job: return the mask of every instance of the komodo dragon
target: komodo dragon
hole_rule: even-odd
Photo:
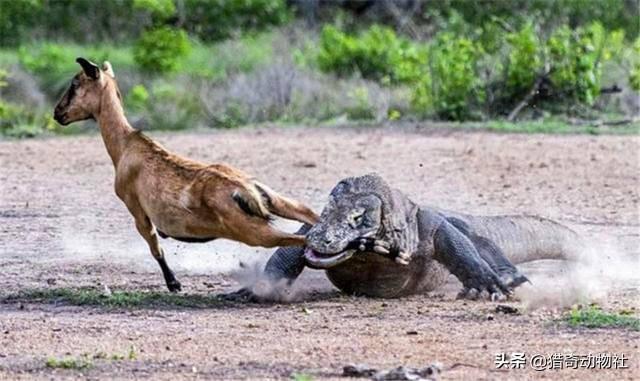
[[[527,280],[511,262],[516,264],[540,259],[572,259],[580,236],[568,228],[548,219],[531,216],[474,216],[417,205],[401,192],[392,188],[377,174],[369,174],[359,177],[347,178],[338,183],[332,191],[318,223],[313,226],[303,225],[297,234],[306,233],[307,247],[288,247],[278,249],[266,264],[265,273],[272,280],[288,279],[292,283],[306,267],[325,270],[330,281],[341,291],[350,294],[389,298],[433,290],[445,283],[449,273],[455,275],[464,286],[458,297],[473,299],[480,297],[502,298]],[[255,297],[250,290],[244,289],[234,294]]]

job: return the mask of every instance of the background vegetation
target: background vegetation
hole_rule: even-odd
[[[410,120],[489,121],[486,126],[513,126],[514,122],[525,120],[526,126],[547,121],[571,132],[571,125],[636,124],[639,111],[640,71],[640,44],[638,15],[640,0],[412,0],[401,1],[169,0],[15,0],[0,2],[0,135],[24,137],[44,133],[71,133],[88,126],[60,128],[51,118],[51,108],[78,68],[74,61],[78,55],[100,62],[108,59],[113,64],[130,120],[138,127],[153,129],[214,128],[266,122],[317,123],[321,122]]]

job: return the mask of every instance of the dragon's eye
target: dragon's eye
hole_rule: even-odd
[[[365,210],[357,210],[356,212],[351,215],[350,221],[350,225],[354,228],[361,226],[364,221],[365,217]]]

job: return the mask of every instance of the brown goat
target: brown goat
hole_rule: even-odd
[[[271,214],[311,224],[317,222],[318,216],[309,208],[293,200],[284,197],[240,171],[223,164],[208,165],[172,154],[148,137],[131,127],[124,114],[121,96],[110,63],[104,62],[102,69],[84,58],[77,58],[82,70],[73,79],[70,86],[55,107],[54,119],[64,126],[79,120],[92,119],[97,120],[107,151],[115,166],[115,191],[134,217],[137,230],[147,242],[154,257],[161,267],[168,289],[173,292],[179,291],[181,286],[166,262],[156,234],[188,242],[204,242],[219,238],[235,240],[253,246],[273,247],[278,246],[298,246],[304,244],[304,237],[279,231],[269,224]]]

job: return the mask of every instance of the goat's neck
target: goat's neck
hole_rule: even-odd
[[[113,86],[107,85],[104,90],[101,99],[99,112],[96,116],[106,148],[116,168],[125,147],[127,136],[135,130],[129,124],[125,116],[121,101],[118,95],[117,89]]]

